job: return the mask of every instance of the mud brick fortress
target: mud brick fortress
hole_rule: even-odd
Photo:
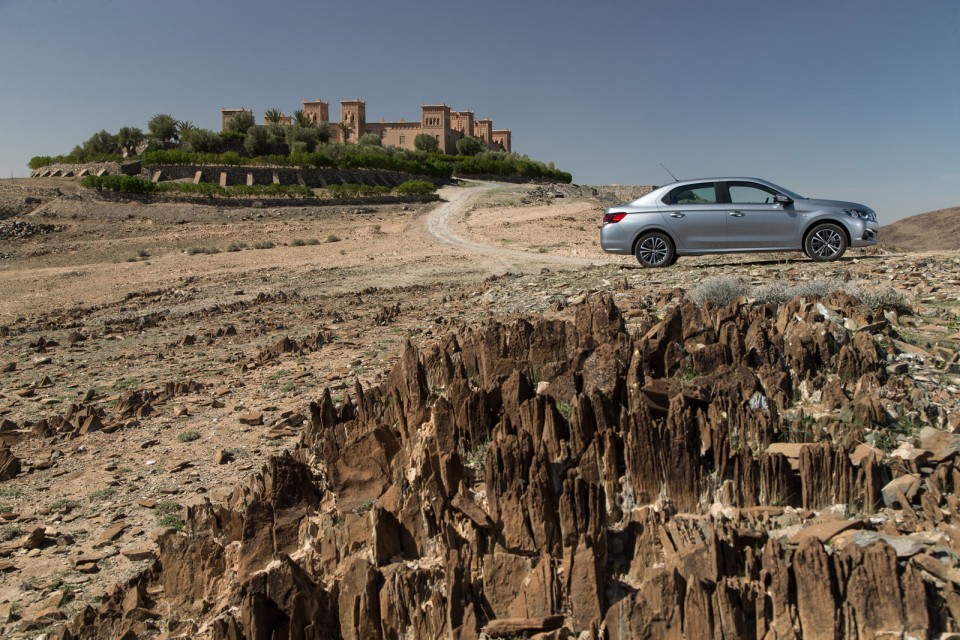
[[[356,143],[362,135],[372,133],[380,136],[383,146],[395,146],[413,150],[415,137],[421,133],[433,136],[439,141],[439,151],[448,154],[456,154],[456,142],[465,136],[473,136],[485,143],[490,150],[512,151],[511,130],[495,130],[491,119],[475,120],[473,111],[453,111],[448,105],[422,105],[420,121],[377,122],[372,124],[366,120],[366,102],[355,99],[340,101],[340,122],[334,123],[329,121],[329,103],[321,100],[303,102],[303,114],[315,123],[328,122],[331,142],[344,142],[340,123],[344,123],[349,127],[347,143]],[[241,109],[221,109],[222,125],[224,129],[232,118],[245,110]],[[289,115],[280,118],[280,124],[292,125],[293,119]]]

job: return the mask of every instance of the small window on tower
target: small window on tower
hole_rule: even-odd
[[[405,143],[405,136],[401,135],[399,137],[399,144],[402,145]]]

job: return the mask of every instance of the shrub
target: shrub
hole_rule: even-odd
[[[24,530],[17,526],[13,525],[7,525],[9,526],[0,527],[0,542],[7,542],[25,535]]]
[[[185,142],[185,149],[189,151],[197,153],[212,154],[219,153],[223,150],[224,142],[223,138],[219,134],[207,129],[195,129],[189,132]]]
[[[389,194],[390,190],[386,187],[354,184],[329,185],[326,189],[327,193],[333,198],[339,199],[360,197],[379,196]]]
[[[513,175],[530,178],[545,178],[558,182],[568,183],[572,181],[572,175],[556,169],[552,164],[546,164],[521,155],[499,151],[484,151],[474,156],[458,156],[456,160],[456,167],[455,174],[460,175],[485,174],[496,175]]]
[[[187,443],[192,442],[200,438],[200,434],[195,431],[185,431],[178,434],[177,441],[183,443]]]
[[[220,250],[214,247],[191,247],[186,250],[187,255],[194,255],[201,254],[214,255],[220,253]]]
[[[358,140],[358,144],[368,146],[381,146],[382,142],[380,135],[373,133],[364,133]]]
[[[154,514],[157,520],[159,526],[172,527],[178,531],[182,530],[184,523],[180,516],[182,509],[181,505],[172,501],[164,501],[157,504],[154,508]]]
[[[210,183],[200,183],[198,184],[169,182],[157,185],[158,191],[181,193],[206,196],[206,197],[223,196],[227,195],[227,190],[218,184]]]
[[[698,306],[709,302],[716,306],[721,307],[726,305],[737,298],[746,295],[750,292],[750,285],[739,278],[721,276],[704,280],[691,292],[690,297]]]
[[[262,241],[254,244],[254,249],[271,249],[275,247],[275,244],[271,241]]]
[[[146,165],[161,164],[196,164],[198,159],[196,155],[184,150],[174,149],[172,150],[153,150],[144,152],[141,156],[142,163]]]
[[[35,156],[30,159],[28,166],[34,170],[47,166],[53,163],[54,159],[50,156]]]
[[[157,185],[154,183],[135,176],[111,175],[97,176],[89,175],[81,179],[81,183],[84,187],[95,189],[99,191],[105,190],[123,193],[151,193],[157,190]]]
[[[422,133],[416,136],[414,140],[414,145],[417,150],[428,152],[436,152],[439,148],[439,141],[433,135]]]
[[[421,180],[410,180],[401,184],[395,188],[395,193],[402,195],[422,195],[432,193],[436,191],[436,186],[432,183]]]
[[[908,315],[913,313],[912,307],[904,294],[892,288],[862,288],[854,286],[847,286],[847,292],[857,298],[864,305],[875,312],[884,311],[893,311],[900,315]]]
[[[98,490],[94,491],[88,494],[88,498],[92,501],[100,501],[105,500],[111,497],[115,494],[115,489],[111,488],[105,488]]]
[[[326,239],[328,243],[333,243],[341,241],[341,238],[336,235],[331,233],[327,237],[327,239]]]

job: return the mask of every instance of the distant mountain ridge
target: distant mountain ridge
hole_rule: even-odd
[[[881,227],[879,235],[881,244],[912,250],[960,250],[960,207],[952,207],[915,215]]]

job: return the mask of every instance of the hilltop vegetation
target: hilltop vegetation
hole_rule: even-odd
[[[34,156],[28,163],[34,169],[56,163],[120,162],[124,159],[141,160],[144,164],[215,165],[260,165],[308,168],[362,168],[388,170],[445,179],[455,175],[485,175],[549,180],[567,183],[572,181],[571,174],[546,163],[519,154],[483,149],[483,142],[469,136],[458,142],[458,155],[443,155],[421,143],[416,150],[381,145],[377,135],[362,135],[356,144],[331,143],[328,123],[315,124],[296,113],[293,125],[278,124],[256,125],[252,115],[245,112],[233,118],[222,132],[198,128],[188,121],[179,121],[167,114],[157,114],[149,121],[146,132],[136,127],[123,126],[116,134],[101,130],[67,154],[55,156]]]

